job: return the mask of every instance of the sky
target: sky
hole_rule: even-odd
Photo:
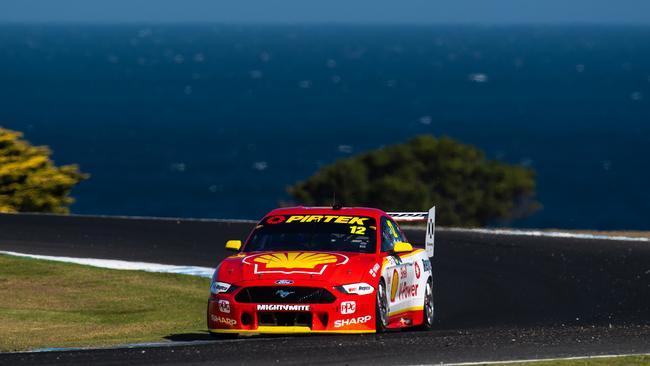
[[[194,22],[239,23],[287,23],[420,24],[470,23],[488,24],[573,23],[621,24],[650,24],[650,0],[399,0],[149,0],[0,0],[0,22],[22,23],[27,22],[123,23]]]

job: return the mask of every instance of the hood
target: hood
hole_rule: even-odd
[[[279,280],[290,279],[294,281],[304,280],[317,281],[326,281],[334,285],[362,282],[368,282],[369,271],[379,259],[375,254],[355,253],[292,251],[271,251],[268,252],[242,253],[226,258],[219,267],[217,277],[219,281],[235,284],[242,281],[251,280]]]

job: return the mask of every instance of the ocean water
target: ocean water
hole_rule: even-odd
[[[57,164],[77,163],[93,177],[75,188],[73,213],[90,214],[236,218],[257,218],[288,198],[285,187],[314,173],[321,165],[370,149],[406,140],[418,134],[446,135],[482,148],[489,157],[530,166],[538,172],[538,198],[544,208],[526,219],[501,224],[509,226],[608,229],[650,229],[650,27],[544,26],[493,27],[479,26],[245,26],[205,25],[97,26],[73,25],[0,25],[0,126],[23,131],[31,142],[51,146]]]

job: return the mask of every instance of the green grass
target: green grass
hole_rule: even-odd
[[[537,361],[517,363],[511,363],[491,364],[488,366],[643,366],[650,365],[650,356],[646,355],[640,356],[611,357],[597,358],[589,358],[569,360],[545,361]]]
[[[202,332],[206,331],[205,316],[209,286],[209,279],[192,276],[103,269],[86,266],[0,255],[0,351],[13,351],[49,347],[103,346],[146,341],[163,341],[166,336]]]

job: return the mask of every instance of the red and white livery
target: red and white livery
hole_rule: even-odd
[[[423,213],[390,213],[370,208],[351,208],[293,207],[273,210],[258,223],[244,243],[237,240],[227,241],[226,248],[237,252],[220,263],[213,276],[207,314],[208,329],[214,334],[328,333],[370,333],[409,327],[432,328],[434,320],[433,281],[431,260],[434,250],[435,208]],[[398,221],[427,221],[425,248],[413,248],[398,225]]]

